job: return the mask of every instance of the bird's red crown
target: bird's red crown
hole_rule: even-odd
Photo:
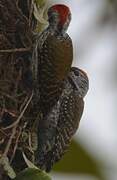
[[[59,4],[52,6],[52,8],[53,10],[58,12],[60,17],[60,24],[62,24],[62,25],[66,22],[68,14],[70,14],[70,10],[66,5],[60,4]]]

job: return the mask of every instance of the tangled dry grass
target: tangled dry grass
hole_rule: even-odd
[[[24,151],[31,160],[34,158],[34,152],[36,144],[36,135],[35,135],[37,124],[37,120],[39,115],[39,111],[34,101],[34,87],[32,67],[32,62],[31,55],[33,44],[33,32],[35,28],[36,22],[33,16],[33,11],[32,0],[0,0],[0,157],[7,156],[11,165],[19,172],[26,164],[23,162],[21,153]],[[19,161],[17,164],[17,158],[20,158],[21,162]]]

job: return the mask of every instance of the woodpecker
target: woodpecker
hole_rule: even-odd
[[[34,88],[39,90],[40,102],[40,108],[44,116],[47,115],[51,108],[55,105],[58,100],[60,95],[62,92],[63,85],[63,81],[67,76],[70,70],[73,58],[73,50],[72,41],[68,34],[66,32],[70,22],[71,18],[71,13],[69,8],[65,5],[61,4],[56,4],[58,5],[54,5],[48,9],[48,20],[49,24],[48,26],[36,39],[35,47],[33,53],[33,71],[35,81],[38,86],[37,88]]]
[[[49,113],[47,117],[46,118],[41,120],[39,124],[38,137],[38,148],[36,154],[36,162],[39,166],[42,169],[48,172],[50,171],[55,162],[59,161],[68,148],[70,144],[72,138],[78,128],[79,124],[83,111],[84,107],[84,103],[83,99],[87,93],[89,86],[89,81],[86,73],[82,70],[78,68],[74,67],[72,67],[67,77],[64,81],[64,84],[62,92],[56,104]]]

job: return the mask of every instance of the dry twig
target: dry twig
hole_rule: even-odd
[[[8,49],[4,49],[0,50],[0,53],[8,53],[21,52],[27,52],[31,50],[31,47],[27,48],[22,48]]]

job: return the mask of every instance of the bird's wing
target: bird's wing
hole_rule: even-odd
[[[38,147],[36,155],[36,161],[38,165],[39,165],[41,169],[45,169],[45,165],[47,160],[46,161],[46,156],[52,149],[55,143],[56,131],[56,127],[58,122],[59,116],[59,103],[57,103],[49,114],[42,118],[39,123],[38,130]]]
[[[60,109],[59,120],[57,126],[57,130],[55,139],[55,143],[53,148],[50,153],[49,152],[47,158],[48,160],[46,165],[47,171],[51,171],[50,170],[53,164],[59,160],[65,152],[70,144],[72,137],[75,133],[78,128],[79,124],[83,111],[84,107],[84,103],[83,99],[78,96],[77,92],[73,92],[67,97],[63,97]]]
[[[65,78],[68,74],[68,73],[70,70],[73,59],[73,52],[72,41],[68,35],[67,36],[67,33],[65,37],[61,36],[59,37],[61,38],[57,38],[57,37],[53,35],[49,35],[46,41],[46,47],[47,47],[50,59],[50,63],[51,61],[53,68],[54,66],[54,70],[56,74],[56,77],[60,80],[66,79]]]
[[[39,58],[39,67],[38,65],[39,70],[38,77],[39,75],[39,80],[41,99],[41,103],[44,108],[45,111],[46,109],[46,112],[50,110],[50,107],[53,107],[59,99],[59,97],[62,91],[62,81],[67,75],[71,67],[72,59],[73,59],[72,54],[73,54],[72,43],[69,39],[68,41],[69,38],[64,39],[64,38],[59,39],[57,38],[53,35],[48,35],[43,45],[40,49],[40,53],[38,54]]]

